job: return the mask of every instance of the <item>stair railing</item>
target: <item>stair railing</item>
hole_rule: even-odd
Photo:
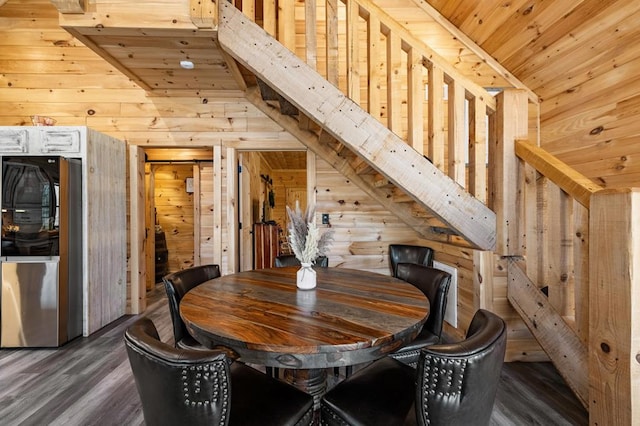
[[[526,210],[520,221],[520,235],[525,235],[526,253],[526,272],[529,278],[541,288],[556,312],[566,320],[585,344],[588,340],[589,292],[589,214],[590,201],[593,194],[604,189],[574,170],[542,149],[524,141],[517,141],[515,153],[521,161],[526,176],[520,188]]]
[[[487,203],[489,198],[489,178],[487,171],[489,140],[492,136],[496,100],[492,95],[456,70],[453,66],[369,0],[306,0],[302,3],[294,0],[237,0],[233,3],[247,16],[263,28],[366,110],[479,200]]]
[[[517,225],[522,257],[514,256],[508,257],[508,298],[581,402],[588,408],[589,392],[589,366],[588,353],[590,320],[590,267],[589,244],[591,235],[590,206],[592,196],[604,189],[542,149],[525,141],[515,141],[515,154],[520,160],[518,188],[520,210]]]
[[[497,215],[498,243],[494,253],[506,261],[508,286],[507,296],[579,399],[589,410],[591,423],[632,424],[632,413],[637,413],[637,394],[628,390],[637,388],[637,368],[629,359],[640,361],[634,339],[637,301],[629,296],[638,292],[638,279],[633,273],[639,257],[630,247],[638,233],[637,220],[630,224],[630,217],[640,209],[640,190],[606,191],[532,143],[513,140],[527,135],[527,121],[532,118],[520,99],[527,94],[510,93],[498,102],[483,89],[472,83],[368,0],[263,0],[259,11],[254,0],[236,0],[235,5],[366,110],[476,197],[490,205]],[[298,28],[301,12],[304,16],[304,28]],[[488,295],[484,300],[493,303],[493,295]],[[518,121],[517,125],[505,124],[507,120]],[[611,287],[612,275],[615,279],[615,292]]]

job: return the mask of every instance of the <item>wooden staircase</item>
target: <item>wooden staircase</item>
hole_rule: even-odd
[[[232,6],[223,6],[220,13],[219,40],[221,47],[240,64],[244,71],[247,99],[298,139],[311,150],[426,239],[461,245],[491,251],[495,250],[496,214],[466,191],[422,154],[394,134],[288,50]],[[526,274],[526,267],[515,262],[519,257],[505,253],[508,275],[509,300],[582,403],[588,407],[588,365],[585,345]],[[519,143],[519,155],[524,155],[522,146],[527,144]],[[484,226],[478,234],[478,226]]]
[[[251,74],[243,73],[247,99],[298,139],[305,145],[418,233],[428,239],[488,250],[495,248],[496,230],[496,218],[494,212],[436,167],[425,157],[388,129],[239,11],[232,4],[224,3],[220,6],[218,37],[221,47]]]

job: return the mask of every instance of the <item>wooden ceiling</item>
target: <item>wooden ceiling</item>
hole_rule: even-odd
[[[532,0],[485,0],[479,1],[457,0],[429,0],[430,5],[451,23],[538,95],[540,100],[540,142],[542,147],[599,184],[608,187],[640,186],[640,164],[636,160],[640,138],[640,50],[638,46],[640,39],[640,0],[570,0],[554,1]],[[429,9],[424,0],[413,0],[415,5],[424,10]]]
[[[574,87],[622,65],[640,58],[640,49],[628,47],[637,45],[640,35],[640,27],[636,24],[640,19],[640,2],[633,0],[572,0],[554,1],[532,0],[484,0],[480,1],[458,0],[403,0],[413,4],[413,15],[409,20],[408,11],[403,12],[391,7],[389,13],[413,31],[420,32],[424,16],[434,10],[461,32],[463,38],[468,38],[541,97],[545,102]],[[438,51],[453,58],[452,53],[438,46]],[[467,50],[461,52],[460,60],[468,56]],[[429,36],[423,33],[421,37],[426,40]],[[402,0],[384,0],[391,3]]]
[[[215,33],[211,31],[195,31],[191,29],[151,29],[87,27],[74,26],[66,29],[90,47],[131,79],[147,90],[193,89],[200,90],[240,90],[237,82],[232,75],[223,52],[217,45]],[[194,68],[186,68],[181,65],[185,61],[190,62]]]
[[[306,170],[306,151],[263,151],[259,153],[271,170]]]

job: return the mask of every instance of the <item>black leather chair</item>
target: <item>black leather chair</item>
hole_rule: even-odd
[[[164,425],[310,425],[313,415],[313,398],[292,386],[267,376],[239,362],[233,362],[234,352],[227,348],[212,350],[195,350],[175,348],[160,341],[156,328],[151,320],[143,317],[137,320],[126,330],[124,338],[128,356],[142,405],[145,422],[149,426]]]
[[[187,329],[179,314],[179,305],[181,300],[188,291],[200,284],[211,279],[217,278],[221,276],[219,266],[215,264],[195,266],[173,273],[169,274],[163,277],[163,281],[168,298],[174,333],[175,346],[190,349],[206,349],[189,334]]]
[[[298,266],[302,266],[300,262],[294,255],[280,255],[275,258],[274,265],[276,267]],[[316,260],[314,265],[321,267],[328,267],[328,257],[324,256],[319,256]]]
[[[365,426],[384,425],[445,425],[449,426],[488,425],[490,420],[506,348],[506,325],[502,319],[489,311],[478,310],[472,320],[465,340],[457,343],[435,345],[422,349],[417,370],[390,357],[385,357],[360,370],[334,387],[321,399],[321,421],[323,425],[361,425]]]
[[[428,318],[425,324],[415,340],[390,355],[394,358],[416,368],[420,353],[423,347],[440,343],[443,326],[448,294],[451,280],[451,275],[447,272],[418,264],[406,263],[399,263],[397,267],[397,278],[401,279],[412,284],[422,291],[429,300],[430,304],[430,310]]]
[[[398,244],[391,244],[389,247],[389,254],[391,273],[393,277],[397,277],[396,270],[397,264],[402,263],[414,263],[432,267],[433,263],[434,251],[430,247],[412,245]]]

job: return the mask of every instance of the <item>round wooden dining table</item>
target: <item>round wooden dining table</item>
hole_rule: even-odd
[[[243,362],[285,369],[285,379],[313,395],[317,403],[326,389],[326,368],[348,366],[372,361],[391,353],[414,339],[424,325],[429,313],[429,302],[424,294],[413,285],[392,277],[365,271],[342,268],[314,268],[317,273],[317,287],[311,290],[299,290],[296,286],[297,266],[254,270],[231,274],[208,281],[189,291],[180,302],[180,313],[190,333],[205,346],[225,345],[236,351]]]

